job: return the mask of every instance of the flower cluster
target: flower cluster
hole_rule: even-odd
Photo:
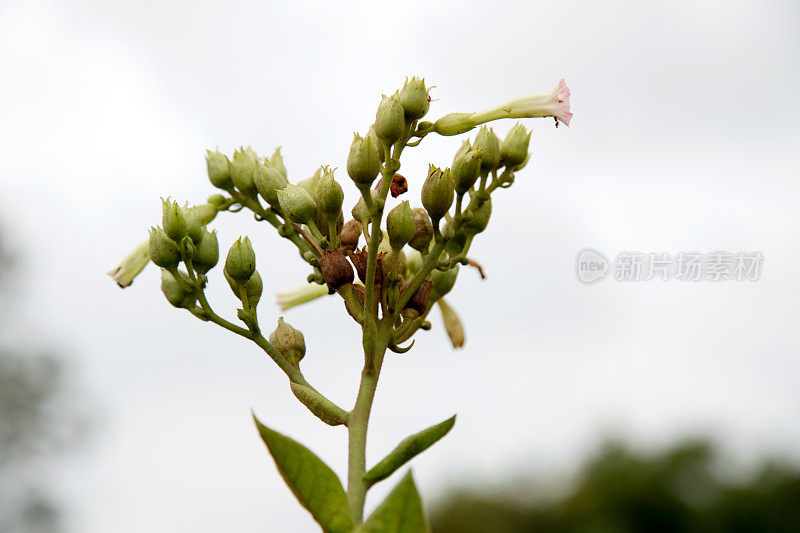
[[[410,349],[416,332],[432,328],[428,319],[432,306],[438,304],[447,333],[456,348],[464,344],[464,326],[444,297],[454,288],[461,266],[479,266],[468,256],[474,238],[485,231],[492,215],[492,193],[510,187],[530,158],[531,132],[517,123],[502,140],[485,123],[503,118],[550,117],[569,125],[569,91],[562,80],[553,92],[521,98],[480,113],[453,113],[432,122],[423,120],[430,108],[429,90],[423,79],[411,78],[396,93],[382,98],[373,124],[352,139],[345,173],[361,194],[351,211],[343,208],[344,192],[332,168],[322,165],[310,179],[291,180],[279,148],[267,158],[244,146],[229,156],[217,151],[206,152],[208,179],[219,191],[204,204],[184,207],[170,199],[163,200],[162,226],[151,229],[149,241],[139,246],[110,274],[125,288],[150,260],[162,270],[162,291],[170,304],[256,343],[289,378],[291,392],[316,416],[328,425],[348,427],[349,437],[347,494],[336,476],[306,448],[258,423],[261,436],[293,491],[326,531],[351,531],[362,522],[365,492],[448,432],[455,420],[444,421],[406,439],[370,471],[365,464],[366,430],[377,383],[387,351],[403,353]],[[308,383],[299,368],[307,350],[304,335],[281,319],[267,339],[261,332],[257,310],[264,284],[249,237],[239,237],[228,250],[222,274],[241,305],[236,314],[238,322],[227,320],[214,311],[205,294],[210,272],[219,262],[218,237],[208,226],[220,212],[250,211],[296,247],[308,273],[307,284],[278,296],[283,310],[325,295],[337,295],[362,332],[364,367],[355,405],[348,411],[333,403]],[[423,177],[399,175],[403,150],[417,146],[431,133],[450,136],[480,127],[475,136],[465,140],[446,169],[431,164]],[[385,524],[392,500],[416,497],[412,481],[404,480],[366,523],[364,531],[376,531],[374,520]],[[292,478],[290,461],[320,462],[311,481]],[[304,482],[328,487],[325,497],[305,495]],[[403,198],[411,185],[420,187],[419,202]]]

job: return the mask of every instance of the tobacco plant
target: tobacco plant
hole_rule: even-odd
[[[333,169],[323,165],[311,178],[292,184],[279,149],[266,159],[247,146],[235,151],[230,158],[216,150],[206,152],[208,179],[222,193],[211,196],[205,204],[184,207],[170,199],[163,200],[162,224],[110,273],[120,286],[127,287],[150,260],[162,270],[161,289],[169,303],[203,321],[219,326],[258,345],[288,378],[293,395],[325,424],[345,427],[348,433],[348,467],[346,490],[335,473],[305,446],[255,420],[256,426],[282,477],[299,501],[326,532],[425,532],[428,526],[414,481],[409,471],[365,521],[364,504],[367,491],[445,435],[454,426],[455,416],[402,440],[385,458],[368,468],[365,456],[368,420],[386,353],[403,353],[412,348],[414,334],[431,327],[427,316],[437,304],[454,347],[463,344],[463,329],[457,315],[443,299],[456,282],[460,266],[474,264],[468,255],[473,240],[486,229],[491,215],[493,192],[512,186],[516,174],[528,164],[530,133],[518,123],[502,141],[487,126],[482,126],[473,140],[465,139],[448,169],[431,165],[423,179],[399,174],[403,151],[419,146],[427,135],[457,136],[491,121],[507,118],[554,117],[556,123],[570,124],[569,91],[562,79],[552,92],[520,98],[482,112],[448,114],[435,121],[424,121],[431,101],[424,79],[410,78],[394,95],[382,97],[374,122],[364,135],[355,134],[347,161],[347,174],[361,194],[348,217],[343,210],[344,194]],[[249,237],[238,238],[227,253],[221,273],[241,305],[232,321],[214,311],[204,292],[219,258],[218,237],[209,226],[218,213],[247,211],[295,246],[308,273],[308,284],[281,296],[284,309],[326,294],[341,298],[347,313],[361,330],[364,362],[354,407],[344,410],[307,382],[300,368],[307,348],[302,333],[280,318],[273,332],[265,336],[257,310],[264,288]],[[421,186],[420,207],[392,199],[407,194],[409,183]]]

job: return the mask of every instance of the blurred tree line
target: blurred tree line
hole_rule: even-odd
[[[538,493],[534,484],[523,483],[511,490],[500,488],[486,490],[456,489],[444,497],[431,514],[433,533],[565,533],[701,532],[706,533],[796,533],[800,532],[800,471],[786,462],[766,461],[748,475],[732,475],[730,466],[726,469],[719,452],[709,441],[685,441],[656,453],[638,453],[618,442],[609,442],[603,446],[598,454],[586,462],[572,481],[560,491],[550,489],[548,497]]]
[[[77,442],[75,438],[81,425],[64,398],[66,390],[61,360],[47,352],[20,346],[9,340],[9,330],[16,325],[14,321],[17,309],[13,297],[21,282],[0,231],[0,533],[53,533],[61,531],[59,507],[46,489],[47,481],[43,465],[68,446]]]

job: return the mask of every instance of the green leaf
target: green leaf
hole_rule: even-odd
[[[448,433],[455,423],[456,415],[409,437],[399,443],[396,448],[364,475],[363,479],[371,483],[375,483],[388,477],[405,463],[432,445]]]
[[[429,533],[430,529],[424,514],[421,500],[410,471],[409,471],[360,528],[358,533]]]
[[[338,477],[324,462],[306,447],[287,437],[263,425],[254,415],[254,419],[261,437],[273,458],[281,475],[303,507],[309,511],[326,533],[347,533],[352,531],[353,525],[349,512],[346,494]]]

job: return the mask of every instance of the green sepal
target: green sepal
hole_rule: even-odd
[[[398,484],[358,530],[358,533],[429,533],[430,529],[426,519],[419,494],[410,471],[409,471]]]
[[[350,533],[353,529],[353,523],[349,511],[346,494],[338,477],[323,461],[307,448],[292,439],[265,426],[253,415],[257,428],[281,475],[301,505],[309,511],[326,533]]]
[[[408,437],[402,441],[382,460],[367,472],[363,478],[366,482],[375,483],[388,477],[403,465],[414,457],[428,448],[448,433],[455,423],[456,415],[448,419]]]

